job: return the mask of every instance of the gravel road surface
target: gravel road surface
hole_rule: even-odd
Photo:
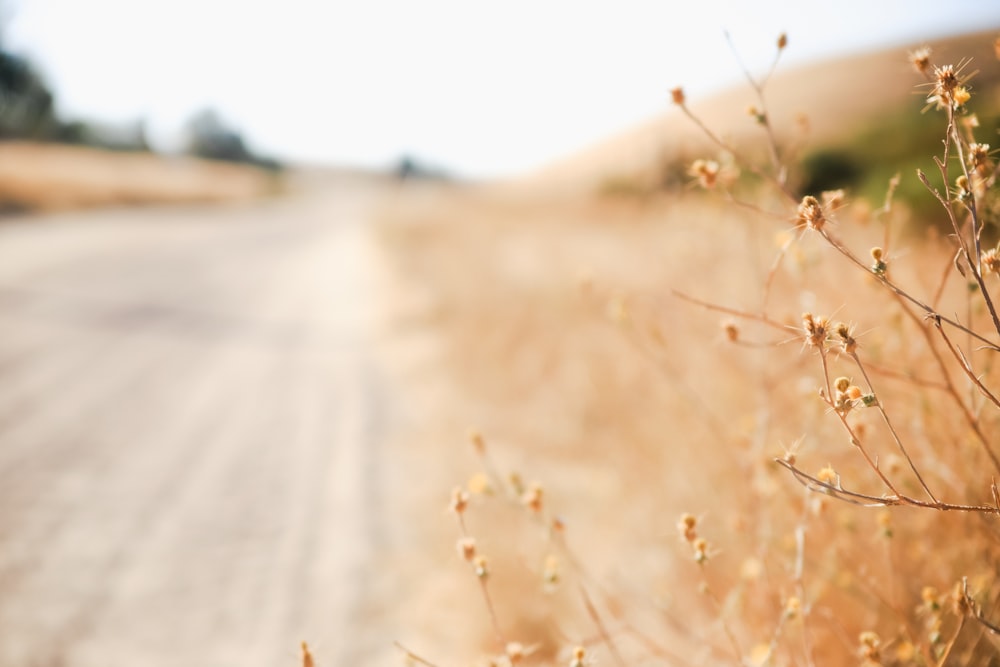
[[[0,221],[0,665],[76,667],[159,666],[277,667],[298,664],[298,642],[308,639],[322,665],[362,665],[377,640],[363,621],[371,606],[371,560],[384,532],[379,493],[382,447],[390,394],[371,341],[377,301],[372,293],[373,246],[367,222],[381,187],[347,178],[254,206],[93,211]]]

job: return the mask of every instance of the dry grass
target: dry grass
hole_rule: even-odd
[[[2,142],[0,146],[0,205],[19,209],[44,210],[74,209],[85,207],[130,205],[135,204],[246,201],[273,193],[278,185],[274,176],[255,168],[188,158],[166,158],[148,154],[117,153],[82,147],[21,142]]]
[[[984,274],[984,292],[956,272],[954,243],[912,227],[906,211],[855,200],[796,227],[797,202],[773,190],[752,191],[747,207],[696,195],[615,201],[526,189],[404,192],[383,223],[382,237],[410,297],[395,326],[410,343],[412,470],[433,490],[415,498],[407,523],[432,527],[420,538],[435,546],[412,554],[408,598],[418,601],[401,641],[413,661],[456,666],[476,655],[492,656],[493,664],[597,664],[660,665],[995,664],[998,646],[989,625],[1000,621],[994,462],[997,429],[995,353],[971,334],[997,339],[983,295],[995,291],[997,276]],[[845,253],[865,258],[872,246],[885,247],[886,272],[855,265]],[[961,326],[942,325],[890,288],[895,285]],[[458,523],[442,517],[449,487],[464,487],[458,498]],[[860,347],[837,344],[834,321],[848,322]],[[473,538],[482,564],[452,548],[458,537]],[[821,316],[830,317],[829,335],[809,336]],[[982,511],[943,511],[945,504],[982,506]],[[968,234],[967,212],[955,204],[960,227]],[[484,440],[462,438],[472,424]],[[912,77],[892,84],[911,91]]]

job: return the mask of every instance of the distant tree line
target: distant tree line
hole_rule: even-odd
[[[193,115],[186,125],[187,139],[187,151],[191,154],[202,158],[252,164],[271,170],[279,170],[282,166],[274,159],[256,154],[246,146],[243,136],[222,119],[218,113],[210,109],[205,109]]]
[[[59,137],[62,129],[61,124],[55,115],[53,94],[34,68],[25,60],[4,50],[0,50],[0,139],[30,139],[45,140]]]
[[[19,140],[65,143],[126,151],[150,151],[144,123],[139,121],[131,125],[113,127],[60,118],[56,112],[55,95],[36,68],[26,59],[7,50],[0,31],[0,141]],[[248,148],[241,133],[233,128],[214,111],[207,108],[194,114],[185,126],[186,143],[184,151],[188,154],[203,158],[250,164],[274,170],[280,169],[281,165],[276,160],[256,154]]]

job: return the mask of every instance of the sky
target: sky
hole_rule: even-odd
[[[483,178],[511,176],[537,169],[666,111],[671,87],[681,85],[693,96],[738,83],[742,76],[726,32],[750,71],[763,72],[772,61],[777,35],[786,31],[790,42],[782,61],[785,67],[867,49],[901,46],[969,30],[1000,28],[1000,0],[840,0],[836,1],[705,0],[280,0],[0,0],[6,16],[5,46],[32,59],[54,89],[63,117],[122,124],[144,118],[155,148],[177,150],[184,121],[201,109],[212,108],[243,133],[252,148],[286,161],[378,168],[392,167],[404,154],[460,177]]]

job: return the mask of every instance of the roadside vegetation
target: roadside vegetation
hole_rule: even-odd
[[[399,327],[442,332],[443,342],[426,350],[426,367],[447,369],[448,379],[424,386],[447,410],[422,424],[416,456],[433,458],[426,477],[450,509],[452,526],[430,531],[442,547],[415,560],[437,573],[408,592],[440,603],[433,614],[413,619],[397,646],[409,663],[447,667],[479,658],[483,665],[995,665],[1000,647],[1000,379],[996,355],[1000,352],[1000,249],[996,244],[997,59],[941,61],[928,49],[899,53],[910,73],[883,84],[917,90],[917,109],[890,111],[833,146],[792,151],[772,125],[767,93],[770,74],[747,78],[758,99],[746,122],[759,125],[759,142],[735,145],[689,110],[682,86],[671,90],[671,101],[707,138],[707,151],[684,164],[684,186],[667,193],[580,199],[485,190],[451,194],[444,204],[411,201],[388,214],[382,233],[413,300]],[[778,38],[775,66],[789,41]]]

